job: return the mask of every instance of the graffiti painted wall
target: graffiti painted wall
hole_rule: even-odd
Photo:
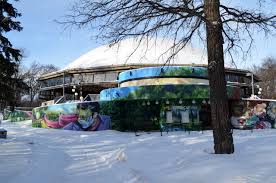
[[[8,120],[12,122],[18,122],[26,120],[31,120],[32,118],[32,111],[30,111],[16,110],[12,111],[7,109],[4,109],[4,116],[3,114],[4,120]]]
[[[210,116],[210,106],[204,98],[204,100],[200,99],[191,100],[173,99],[168,100],[144,100],[122,101],[110,101],[105,104],[111,104],[113,107],[111,116],[112,120],[112,124],[115,129],[124,131],[125,130],[143,130],[147,131],[154,130],[159,130],[161,125],[168,122],[181,123],[182,120],[194,127],[201,121],[203,129],[210,129],[211,125]]]
[[[72,103],[58,104],[35,108],[33,110],[33,117],[32,126],[35,127],[49,128],[60,129],[70,130],[83,131],[97,131],[109,129],[111,128],[111,121],[110,116],[104,115],[100,113],[100,104],[97,102],[83,102],[81,103]]]
[[[120,87],[107,89],[101,91],[100,96],[100,101],[125,100],[142,100],[146,99],[150,100],[169,99],[200,99],[209,98],[209,86],[208,73],[206,67],[193,67],[185,66],[187,67],[175,66],[167,66],[165,67],[151,67],[135,69],[123,72],[119,74],[118,82]],[[227,90],[228,98],[237,100],[241,98],[242,91],[239,87],[232,86],[228,85]]]
[[[153,85],[151,86],[139,86],[123,87],[106,89],[101,91],[100,96],[100,100],[104,101],[117,100],[132,100],[147,99],[151,100],[166,99],[200,99],[209,98],[209,85]],[[239,87],[229,86],[227,88],[227,92],[229,99],[236,99],[236,100],[241,98],[241,91]]]
[[[249,128],[261,129],[268,128],[275,128],[276,118],[276,101],[270,100],[272,101],[266,100],[241,100],[243,101],[239,101],[233,102],[231,104],[231,121],[232,125],[236,128],[244,129]]]
[[[135,80],[139,80],[149,78],[161,78],[159,77],[166,78],[178,77],[189,78],[195,78],[208,79],[208,72],[206,67],[202,67],[176,66],[163,66],[159,67],[148,67],[144,68],[134,69],[127,71],[125,71],[119,74],[119,83],[121,84],[130,81]]]
[[[193,130],[197,130],[198,126],[192,126],[195,124],[200,124],[202,129],[211,129],[211,111],[208,99],[161,99],[157,100],[118,100],[95,102],[74,103],[50,105],[50,106],[34,108],[33,111],[33,127],[51,128],[58,129],[89,131],[94,131],[112,129],[122,131],[126,131],[143,130],[147,131],[152,130],[159,130],[161,124],[169,122],[183,123],[187,123],[186,125],[193,127]],[[229,101],[230,109],[231,123],[236,128],[244,129],[259,128],[274,128],[276,121],[276,101]]]
[[[48,128],[73,130],[92,131],[111,129],[122,131],[126,131],[143,130],[147,131],[152,130],[159,130],[160,126],[160,123],[166,122],[166,114],[168,111],[172,111],[174,120],[178,121],[182,119],[183,112],[187,111],[189,112],[188,116],[189,122],[194,122],[199,120],[203,121],[205,126],[211,125],[207,114],[204,106],[208,105],[206,101],[204,105],[201,100],[187,100],[171,99],[169,100],[165,99],[163,100],[118,100],[98,102],[92,102],[74,103],[50,105],[49,106],[34,108],[33,111],[33,118],[32,125],[33,127]]]

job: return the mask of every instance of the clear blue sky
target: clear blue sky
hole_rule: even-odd
[[[50,63],[55,65],[61,68],[88,51],[96,47],[97,45],[94,40],[91,40],[91,33],[87,30],[72,30],[74,31],[66,30],[65,32],[63,26],[53,21],[56,19],[61,20],[71,5],[72,0],[48,0],[44,1],[28,0],[22,0],[18,2],[11,1],[22,15],[19,19],[21,22],[23,27],[23,31],[9,33],[8,36],[11,40],[14,46],[18,48],[22,48],[24,50],[26,57],[23,61],[23,64],[28,65],[33,61],[37,61],[45,64]]]
[[[46,63],[53,64],[61,68],[88,51],[102,44],[101,42],[97,42],[91,38],[92,33],[91,30],[64,30],[62,25],[54,22],[55,19],[61,20],[71,6],[74,0],[48,0],[44,1],[28,0],[22,0],[18,2],[11,1],[22,15],[19,19],[21,22],[24,29],[20,32],[13,32],[8,34],[9,39],[10,39],[15,47],[24,49],[26,57],[23,61],[23,65],[28,65],[33,61],[37,61],[46,64]],[[268,56],[272,56],[276,57],[276,38],[274,37],[265,38],[256,34],[255,36],[255,44],[251,52],[251,56],[247,58],[247,61],[240,64],[241,58],[234,58],[239,61],[239,66],[246,67],[252,63],[260,64],[262,59]],[[269,11],[275,11],[275,6],[270,6]],[[243,0],[238,3],[245,3]],[[247,4],[252,2],[250,1],[246,1]],[[233,1],[229,0],[227,1],[231,2]],[[252,3],[250,6],[253,7]]]

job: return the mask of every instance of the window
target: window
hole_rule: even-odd
[[[109,72],[111,73],[106,73],[105,80],[106,81],[115,81],[117,79],[118,73],[116,72]]]

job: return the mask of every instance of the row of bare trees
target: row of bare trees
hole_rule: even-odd
[[[261,97],[263,98],[272,99],[276,99],[276,58],[272,57],[267,57],[269,58],[264,59],[260,66],[253,66],[252,71],[254,73],[260,77],[261,81],[259,84],[262,89],[263,89],[262,92]]]
[[[28,86],[28,90],[22,93],[21,92],[21,96],[26,96],[22,98],[16,103],[21,106],[36,106],[38,103],[38,94],[40,87],[40,85],[38,81],[39,77],[47,73],[53,72],[58,70],[59,69],[55,66],[51,64],[42,64],[35,61],[34,61],[27,67],[26,67],[22,65],[19,67],[19,72],[17,77],[21,80]]]

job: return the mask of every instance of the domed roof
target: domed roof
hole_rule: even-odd
[[[143,39],[144,40],[140,41],[136,38],[129,38],[112,45],[104,45],[90,51],[77,59],[64,68],[65,70],[83,68],[89,68],[94,67],[123,65],[144,64],[162,64],[166,63],[167,59],[172,55],[173,51],[170,49],[174,44],[173,40],[162,38],[151,38],[147,40]],[[182,64],[207,64],[207,59],[206,55],[201,50],[193,48],[188,45],[178,52],[175,56],[169,63],[173,65]]]

